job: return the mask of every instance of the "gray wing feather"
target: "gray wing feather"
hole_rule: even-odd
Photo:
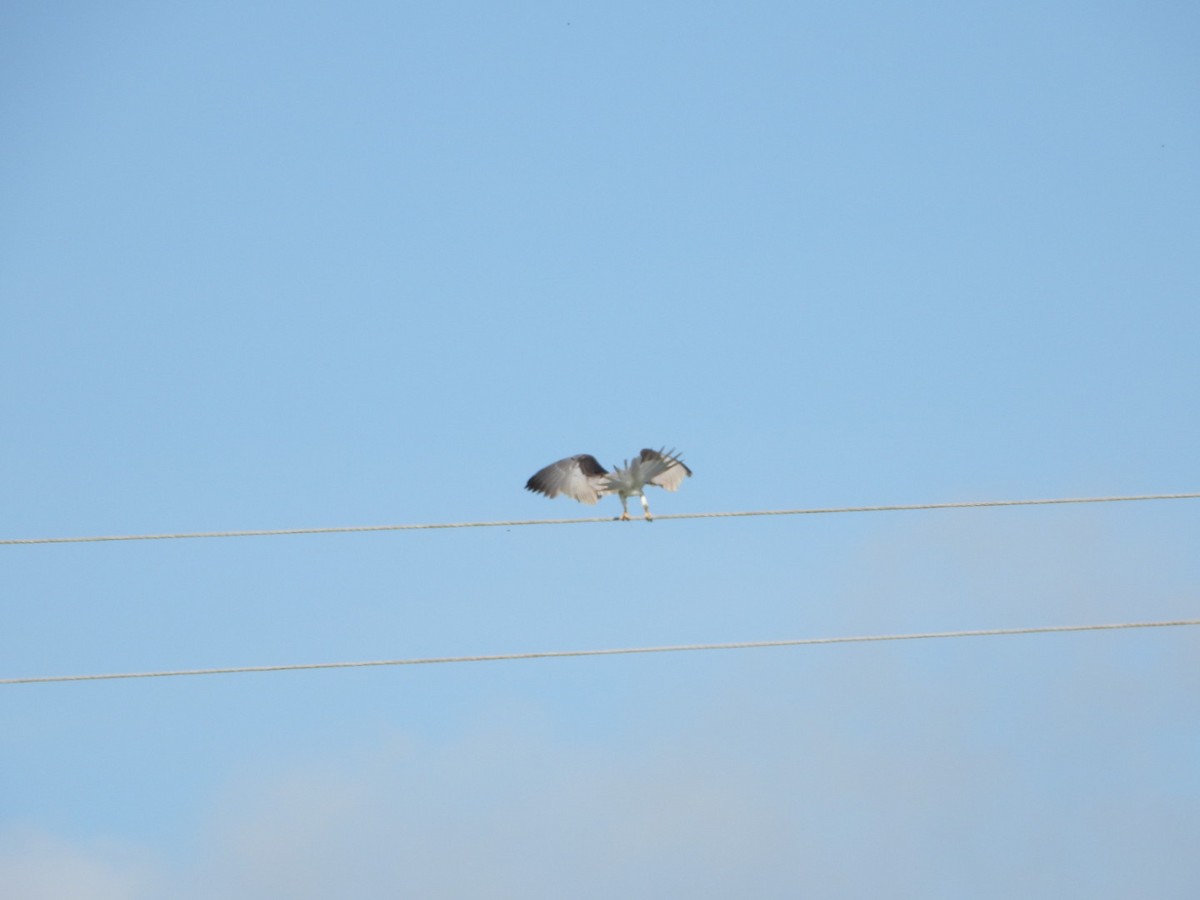
[[[656,485],[670,491],[676,491],[687,477],[693,474],[674,450],[668,451],[664,450],[656,451],[643,448],[636,463],[644,468],[642,470],[644,483]]]
[[[555,462],[538,471],[527,482],[526,489],[553,498],[561,493],[575,500],[590,505],[596,504],[601,496],[607,492],[607,472],[591,454],[579,454]]]

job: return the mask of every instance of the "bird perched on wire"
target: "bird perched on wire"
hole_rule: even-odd
[[[568,457],[551,464],[535,473],[526,483],[525,489],[552,498],[561,493],[575,500],[590,505],[596,504],[601,496],[614,493],[619,495],[623,510],[620,520],[630,520],[627,504],[628,499],[633,496],[640,497],[646,521],[653,520],[644,492],[645,486],[652,485],[671,491],[677,490],[684,480],[693,474],[674,450],[668,451],[664,448],[658,451],[643,448],[638,456],[609,472],[591,454],[580,454]]]

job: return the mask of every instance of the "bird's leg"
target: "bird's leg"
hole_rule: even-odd
[[[650,512],[648,502],[644,494],[640,497],[643,508],[645,520],[652,522],[653,518]]]
[[[629,521],[630,518],[627,507],[627,497],[621,493],[620,498],[623,510],[619,520],[624,521]]]

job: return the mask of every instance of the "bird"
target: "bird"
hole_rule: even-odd
[[[638,456],[609,472],[590,454],[579,454],[567,457],[544,467],[528,479],[524,489],[553,498],[562,494],[582,503],[593,505],[605,494],[619,494],[623,510],[620,520],[630,521],[627,502],[632,495],[640,498],[646,521],[653,519],[643,490],[650,484],[673,492],[693,473],[675,451],[642,449]]]

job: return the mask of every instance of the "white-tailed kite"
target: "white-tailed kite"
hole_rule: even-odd
[[[623,510],[620,520],[629,521],[627,501],[630,496],[640,496],[646,520],[653,520],[643,490],[649,484],[671,491],[677,490],[684,480],[693,474],[675,451],[664,450],[643,449],[636,458],[608,473],[591,454],[578,454],[558,461],[538,471],[526,483],[525,489],[553,498],[561,493],[580,502],[591,505],[597,503],[601,496],[613,493],[619,494]]]

